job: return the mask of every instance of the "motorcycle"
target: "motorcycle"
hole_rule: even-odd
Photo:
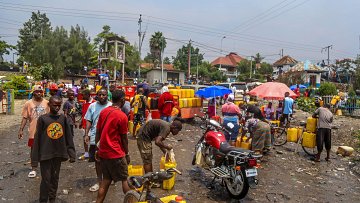
[[[217,178],[221,179],[231,197],[237,199],[242,199],[247,195],[249,188],[255,188],[258,183],[257,174],[257,160],[263,156],[261,155],[255,155],[253,151],[234,147],[227,142],[222,131],[226,131],[230,133],[227,129],[223,127],[216,121],[207,119],[203,117],[195,116],[201,119],[204,123],[200,127],[205,130],[204,134],[201,137],[195,147],[195,152],[193,158],[192,164],[200,166],[205,169],[209,170],[214,176],[214,178],[210,184],[211,185]]]

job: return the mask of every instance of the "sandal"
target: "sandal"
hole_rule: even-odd
[[[33,170],[29,172],[28,177],[31,178],[35,178],[37,174],[35,170]]]
[[[320,162],[320,159],[315,158],[317,157],[314,157],[310,158],[310,160],[316,162]]]
[[[99,189],[99,185],[97,182],[96,184],[89,188],[89,191],[93,192],[97,192]]]

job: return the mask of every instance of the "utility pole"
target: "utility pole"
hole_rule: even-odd
[[[329,67],[330,59],[329,54],[329,50],[333,48],[331,47],[334,45],[331,45],[327,46],[321,49],[321,52],[325,51],[323,50],[327,51],[328,56],[327,61],[328,61],[328,65]]]
[[[249,76],[250,80],[252,76],[252,62],[253,56],[250,56],[251,58],[250,71],[250,78]]]
[[[142,15],[140,13],[140,17],[138,21],[139,28],[138,32],[139,42],[139,57],[140,59],[138,69],[138,78],[140,81],[140,75],[141,71],[140,73],[141,65],[141,52],[142,44],[145,34],[146,33],[142,33],[141,28],[142,18],[141,20]],[[138,82],[140,82],[139,80]]]
[[[283,58],[283,48],[282,50],[281,48],[280,53],[281,58]]]
[[[191,39],[189,40],[188,51],[188,80],[190,80],[190,76],[191,62]]]

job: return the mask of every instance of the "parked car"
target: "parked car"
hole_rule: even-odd
[[[245,82],[234,82],[230,83],[220,83],[216,85],[221,86],[231,89],[235,88],[236,89],[236,93],[237,95],[239,94],[243,95],[243,94],[248,92],[248,88]]]

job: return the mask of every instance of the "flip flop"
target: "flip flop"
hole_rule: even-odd
[[[99,185],[97,182],[96,184],[89,188],[89,191],[93,192],[97,192],[99,189]]]
[[[29,172],[28,177],[31,178],[35,178],[37,174],[36,171],[33,170]]]
[[[320,162],[320,159],[316,159],[316,157],[312,157],[311,159],[310,157],[310,160],[316,162]]]

